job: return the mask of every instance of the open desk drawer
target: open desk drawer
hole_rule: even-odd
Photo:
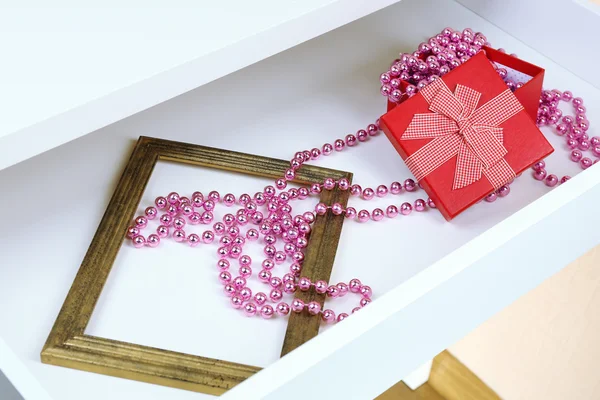
[[[315,147],[366,126],[385,111],[385,102],[379,93],[378,77],[398,52],[414,49],[423,39],[447,26],[483,31],[494,46],[504,48],[546,69],[545,87],[571,91],[584,99],[591,125],[590,136],[600,136],[600,98],[598,89],[461,5],[449,0],[406,0],[291,49],[0,172],[0,202],[3,212],[0,240],[0,352],[0,367],[26,398],[42,398],[44,392],[55,399],[198,399],[210,396],[41,364],[39,354],[136,140],[140,134],[287,159],[297,150]],[[267,320],[256,333],[245,328],[248,321],[232,310],[222,296],[214,295],[212,331],[221,326],[239,327],[240,342],[255,344],[243,346],[214,334],[203,344],[202,318],[209,318],[205,310],[193,310],[185,320],[176,310],[149,314],[139,297],[140,285],[127,286],[128,269],[135,260],[115,265],[88,330],[117,339],[126,334],[140,343],[193,352],[209,348],[266,368],[225,394],[224,398],[296,399],[314,391],[327,398],[371,399],[599,242],[600,213],[595,212],[600,193],[600,167],[593,167],[579,174],[562,147],[564,143],[549,129],[543,130],[558,150],[547,159],[548,169],[559,175],[577,175],[566,184],[552,190],[525,175],[515,181],[510,195],[491,204],[478,204],[449,224],[435,211],[374,223],[345,223],[332,275],[333,282],[358,277],[373,288],[376,301],[343,323],[321,331],[320,335],[283,358],[278,360],[285,324]],[[410,174],[383,134],[351,150],[320,159],[318,165],[354,172],[354,181],[365,187],[407,178]],[[238,191],[222,175],[202,174],[202,187],[238,192],[261,188],[264,182],[242,181]],[[176,284],[167,289],[175,292],[181,309],[193,298],[194,292],[178,291]],[[385,199],[385,204],[423,196],[420,192]],[[139,319],[140,331],[125,324],[134,316]],[[202,264],[202,256],[177,262]],[[143,275],[138,278],[150,282],[155,278]],[[202,291],[202,280],[195,284]]]

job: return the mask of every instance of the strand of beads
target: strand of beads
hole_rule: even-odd
[[[257,192],[252,199],[248,194],[241,195],[238,200],[240,207],[235,214],[226,213],[221,220],[200,235],[186,232],[188,225],[210,225],[215,217],[213,213],[219,202],[228,207],[237,203],[233,193],[222,196],[214,190],[205,198],[201,192],[194,192],[190,198],[181,196],[174,191],[165,197],[156,197],[155,206],[146,208],[144,215],[136,217],[133,225],[128,228],[127,235],[136,247],[157,247],[161,241],[169,237],[178,242],[186,243],[193,247],[201,243],[210,244],[218,237],[217,264],[219,281],[224,285],[224,292],[229,297],[232,307],[243,310],[246,316],[259,315],[267,320],[275,315],[286,316],[291,311],[299,313],[305,311],[311,315],[320,316],[325,323],[335,323],[343,320],[349,315],[343,312],[338,315],[331,309],[322,310],[320,303],[313,301],[306,304],[298,298],[290,302],[283,301],[284,295],[293,295],[297,289],[303,291],[314,290],[331,298],[343,297],[348,291],[361,295],[360,304],[351,311],[355,312],[371,302],[372,289],[354,278],[348,284],[342,283],[331,285],[324,281],[311,282],[307,277],[301,277],[304,254],[302,250],[307,246],[310,233],[316,217],[311,211],[292,217],[289,201],[293,198],[290,191],[305,192],[296,188],[278,194],[274,186],[268,186],[261,192]],[[254,293],[247,283],[253,275],[252,258],[244,252],[244,246],[250,242],[257,242],[261,237],[264,243],[263,251],[266,257],[261,264],[261,268],[256,277],[268,287],[268,294],[262,291]],[[281,277],[274,276],[274,268],[286,262],[290,260],[289,270]],[[157,220],[158,228],[146,238],[142,234],[152,220]],[[240,263],[236,273],[232,273],[232,262]],[[278,249],[277,244],[283,242],[283,248]],[[263,206],[267,218],[260,210]]]

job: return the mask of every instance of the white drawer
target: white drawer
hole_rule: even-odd
[[[584,99],[591,125],[590,136],[600,136],[600,90],[457,3],[449,0],[406,0],[326,34],[0,172],[2,227],[0,234],[0,335],[12,357],[0,357],[0,367],[22,392],[37,389],[29,398],[39,398],[42,391],[57,399],[143,398],[148,399],[196,399],[210,396],[41,364],[39,354],[136,140],[140,134],[287,159],[297,150],[315,147],[365,127],[385,111],[385,103],[379,92],[378,77],[398,52],[414,49],[423,39],[447,26],[483,31],[494,46],[503,47],[546,69],[545,88],[569,89]],[[329,398],[371,399],[600,241],[600,215],[595,209],[600,193],[600,168],[594,167],[580,173],[565,185],[551,190],[525,174],[513,183],[511,195],[492,204],[478,204],[448,224],[436,211],[368,224],[345,223],[332,276],[333,282],[358,277],[374,288],[376,301],[343,323],[328,330],[282,359],[277,360],[285,324],[265,320],[263,332],[244,332],[259,344],[236,349],[240,358],[267,368],[224,395],[224,398],[302,398],[312,389]],[[353,149],[319,160],[318,165],[354,172],[354,182],[370,187],[410,177],[404,163],[383,135]],[[139,302],[123,283],[108,282],[99,305],[99,316],[91,328],[106,335],[117,334],[133,308],[116,306],[129,298]],[[169,342],[179,326],[162,314],[154,314],[158,335],[130,331],[138,340],[181,349],[197,349],[200,332],[177,334],[178,343]],[[544,131],[557,149],[547,160],[548,168],[559,175],[577,175],[578,166],[569,161],[562,141],[548,129]],[[215,297],[213,307],[221,311],[222,325],[245,327],[248,321],[230,310],[222,297]],[[201,183],[206,190],[215,187],[237,193],[237,186],[208,173]],[[390,199],[396,203],[424,196],[423,191]],[[207,346],[234,346],[213,336]],[[127,266],[117,265],[114,274]],[[182,258],[178,262],[198,262]]]

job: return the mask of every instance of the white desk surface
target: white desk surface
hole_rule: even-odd
[[[161,1],[117,0],[82,2],[72,0],[44,1],[38,0],[31,2],[3,2],[0,6],[0,47],[2,51],[0,66],[0,170],[176,96],[389,5],[396,0],[373,0],[366,2],[358,0],[265,0],[249,1],[239,0]]]
[[[384,102],[378,91],[378,76],[399,51],[411,50],[426,37],[448,25],[483,31],[492,42],[546,68],[546,88],[567,86],[586,101],[591,121],[600,120],[600,97],[597,90],[456,3],[444,0],[443,13],[435,13],[436,0],[402,2],[389,8],[74,141],[0,172],[0,201],[5,229],[0,230],[0,335],[30,379],[56,399],[142,398],[147,399],[197,399],[209,396],[42,364],[38,356],[138,136],[146,135],[283,158],[291,156],[298,149],[316,146],[365,126],[384,111]],[[511,195],[492,204],[479,204],[452,223],[446,223],[439,214],[433,212],[372,224],[345,223],[332,280],[347,280],[356,275],[373,286],[376,296],[399,285],[547,192],[545,186],[524,175],[513,184]],[[194,281],[200,291],[213,289],[202,285],[200,264],[212,256],[207,253],[196,259],[186,251],[177,255],[177,270],[191,280],[173,298],[166,296],[164,306],[171,312],[151,313],[139,296],[153,296],[159,280],[165,279],[164,258],[174,254],[167,247],[134,253],[128,249],[114,269],[88,330],[118,339],[129,339],[162,347],[200,353],[208,347],[238,346],[235,337],[211,334],[211,343],[200,343],[204,311],[198,306],[198,320],[183,320],[176,307],[185,300],[201,305],[203,299],[194,297]],[[354,171],[356,181],[366,186],[401,179],[409,175],[403,163],[384,136],[354,149],[322,160],[318,165]],[[398,360],[398,370],[411,370],[431,356],[430,340],[447,346],[500,307],[507,304],[550,273],[539,269],[521,285],[496,295],[493,306],[467,314],[448,328],[432,333],[414,348],[422,355]],[[261,346],[234,347],[243,361],[266,366],[275,361],[281,342],[283,323],[247,320],[229,308],[218,294],[212,306],[222,308],[221,323],[243,325],[249,341]],[[578,168],[567,159],[560,140],[548,130],[548,136],[559,149],[548,160],[550,170],[574,176]],[[180,176],[170,183],[163,180],[172,172],[165,168],[155,176],[156,190],[170,190],[184,184]],[[213,173],[198,168],[198,182],[205,178],[207,189],[217,185]],[[402,258],[391,259],[388,251],[365,251],[365,243],[370,248],[396,249]],[[257,322],[266,322],[260,332],[252,332],[247,327]],[[137,261],[148,266],[146,273],[134,274]],[[416,199],[421,193],[391,199],[395,202]],[[370,361],[358,361],[347,368],[367,368]],[[223,180],[221,190],[238,191]],[[591,134],[600,135],[597,125],[592,122]],[[156,255],[156,264],[147,255],[152,250]],[[131,316],[135,315],[141,329],[137,330]],[[168,288],[176,290],[175,275]],[[214,277],[211,261],[207,277]],[[337,327],[322,335],[332,337]],[[370,208],[387,202],[369,202]],[[595,237],[592,230],[581,234]],[[162,275],[148,273],[161,270]]]

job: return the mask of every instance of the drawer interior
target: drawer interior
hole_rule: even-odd
[[[138,136],[144,135],[287,159],[297,151],[317,147],[365,127],[385,112],[385,100],[379,93],[379,75],[400,52],[413,51],[420,42],[447,26],[459,29],[470,27],[485,34],[494,47],[504,48],[546,69],[545,89],[569,90],[584,100],[591,126],[589,136],[599,136],[600,96],[596,88],[453,1],[406,0],[277,55],[0,172],[0,204],[5,211],[0,236],[0,321],[0,335],[23,360],[34,377],[56,398],[106,398],[111,391],[132,392],[144,399],[167,395],[179,399],[205,396],[43,365],[38,356]],[[147,345],[266,367],[278,359],[286,321],[247,319],[231,308],[215,284],[215,244],[205,250],[181,249],[174,242],[156,249],[134,250],[128,242],[117,260],[86,333]],[[375,298],[400,285],[551,190],[525,173],[511,185],[511,194],[492,203],[481,202],[448,224],[436,210],[370,223],[345,222],[331,278],[332,283],[357,278],[373,287]],[[354,182],[368,188],[410,178],[409,172],[385,136],[381,134],[353,148],[321,158],[312,164],[354,172]],[[206,169],[160,163],[148,187],[140,211],[155,197],[173,191],[216,190],[238,194],[258,191],[270,182]],[[546,160],[550,173],[575,176],[581,168],[569,160],[564,141],[550,128],[541,129],[557,150]],[[360,211],[427,197],[421,190],[365,202],[351,197],[350,204]],[[352,309],[357,299],[349,297],[330,303],[336,311]],[[298,203],[294,211],[315,206],[315,201]]]

